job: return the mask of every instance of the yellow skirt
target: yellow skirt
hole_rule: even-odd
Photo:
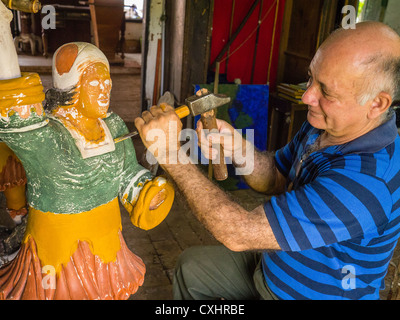
[[[24,239],[17,257],[11,262],[0,269],[0,299],[60,299],[65,300],[102,299],[126,299],[137,291],[139,286],[143,284],[145,271],[145,266],[142,260],[129,250],[122,236],[120,212],[118,200],[114,200],[88,212],[76,214],[55,214],[30,208],[27,227]]]

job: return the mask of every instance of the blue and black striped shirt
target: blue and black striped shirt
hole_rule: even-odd
[[[395,116],[392,119],[366,134],[348,143],[321,149],[304,158],[308,148],[313,144],[321,132],[306,122],[292,141],[276,153],[276,164],[281,173],[286,177],[293,190],[274,197],[263,206],[267,217],[282,251],[263,253],[263,268],[266,281],[270,289],[281,299],[379,299],[379,290],[384,288],[384,279],[400,233],[400,138],[397,131]]]

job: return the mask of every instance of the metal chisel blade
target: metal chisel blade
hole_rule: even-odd
[[[139,134],[138,131],[133,131],[135,132],[131,132],[124,135],[116,138],[114,139],[114,143],[117,143],[127,139],[135,136]]]

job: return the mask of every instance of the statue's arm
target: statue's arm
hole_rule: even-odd
[[[129,213],[132,223],[136,226],[145,230],[152,229],[163,221],[168,214],[172,206],[174,199],[174,189],[170,182],[164,177],[160,176],[154,177],[149,170],[146,169],[138,163],[134,147],[131,140],[127,140],[119,143],[124,143],[125,154],[124,155],[124,172],[120,189],[119,197],[121,202]]]
[[[46,119],[42,104],[45,97],[42,84],[39,75],[35,73],[21,73],[20,70],[17,53],[13,41],[10,26],[12,18],[11,12],[0,1],[0,104],[0,133],[19,132],[32,130],[39,126],[46,125]]]

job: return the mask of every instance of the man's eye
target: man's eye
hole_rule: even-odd
[[[328,92],[323,88],[321,88],[321,92],[324,97],[328,98],[330,96]]]
[[[308,81],[307,84],[307,88],[308,88],[312,85],[312,81],[313,81],[312,77],[310,76]]]

